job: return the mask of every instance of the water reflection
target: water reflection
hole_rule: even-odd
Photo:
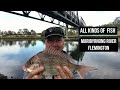
[[[76,41],[73,42],[69,41],[65,41],[65,45],[64,49],[66,52],[70,54],[75,48],[76,50],[76,48],[78,44],[78,42]]]
[[[1,50],[0,57],[0,73],[1,73],[9,77],[10,79],[11,75],[13,78],[17,78],[21,79],[23,75],[23,71],[21,69],[22,65],[24,65],[26,61],[34,55],[43,50],[45,47],[44,41],[40,40],[6,40],[0,40],[0,52]],[[119,41],[118,48],[118,52],[80,52],[79,49],[78,42],[74,41],[66,41],[65,44],[64,50],[68,53],[72,55],[75,60],[80,61],[80,63],[84,63],[82,64],[93,66],[98,68],[98,70],[89,75],[89,78],[98,78],[102,79],[107,78],[114,78],[112,79],[120,78],[120,59],[119,61],[120,55],[120,43]]]
[[[6,39],[2,40],[4,39],[0,39],[0,47],[5,46],[12,46],[17,44],[21,47],[25,47],[26,48],[30,46],[30,45],[35,46],[36,44],[36,40],[20,40],[20,41],[12,39]]]
[[[118,49],[120,49],[120,42],[118,42]]]
[[[0,73],[4,74],[4,75],[8,76],[8,78],[14,77],[12,78],[17,78],[21,79],[23,76],[23,70],[22,72],[21,68],[25,63],[28,59],[29,59],[34,55],[43,50],[45,47],[44,41],[40,40],[42,41],[38,40],[18,40],[20,41],[16,40],[0,40],[0,51],[3,53],[0,53]],[[72,43],[68,41],[69,42],[65,42],[65,46],[64,50],[68,52],[69,53],[71,53],[74,48],[76,48],[76,45],[79,43],[75,42],[72,42]],[[68,47],[69,45],[69,49]]]
[[[120,62],[119,57],[120,59],[120,54],[115,52],[86,52],[82,62],[87,65],[93,66],[97,68],[98,68],[98,70],[94,72],[93,70],[93,72],[90,76],[90,78],[106,79],[113,79],[120,78]]]
[[[93,73],[89,73],[89,78],[94,79],[120,79],[120,42],[118,42],[118,52],[85,52],[85,55],[84,55],[82,63],[85,63],[83,64],[93,66],[97,68],[99,69],[96,71],[90,71]]]
[[[2,57],[1,56],[0,65],[0,72],[7,76],[8,76],[8,78],[14,77],[15,78],[19,78],[17,77],[22,78],[21,72],[22,74],[21,65],[22,65],[21,61],[17,60],[18,59],[13,59]]]
[[[85,53],[86,52],[81,52],[79,49],[79,45],[77,43],[76,47],[70,54],[74,59],[80,62],[81,62]]]

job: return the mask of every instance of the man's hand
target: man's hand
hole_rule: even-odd
[[[37,68],[28,74],[25,79],[42,79],[43,77],[43,76],[39,74],[39,75],[37,74],[43,71],[44,69],[44,67],[40,66],[42,67]]]
[[[64,66],[63,68],[59,66],[57,66],[56,69],[58,70],[59,74],[59,75],[54,76],[54,79],[74,79],[74,76],[68,67]],[[28,74],[25,79],[42,79],[43,77],[44,76],[39,74],[38,76],[38,73],[43,72],[44,68],[43,66],[39,66],[41,67],[37,68]]]
[[[68,67],[64,66],[62,69],[60,66],[57,66],[56,68],[60,74],[55,76],[54,75],[54,79],[74,79],[74,76]]]

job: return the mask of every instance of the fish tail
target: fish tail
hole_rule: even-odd
[[[77,70],[81,78],[81,79],[85,79],[85,73],[90,71],[93,70],[99,70],[97,68],[89,66],[81,65],[80,64],[77,68]]]

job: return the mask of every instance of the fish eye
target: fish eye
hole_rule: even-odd
[[[31,64],[33,64],[32,60],[30,63]]]

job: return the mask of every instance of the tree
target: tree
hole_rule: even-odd
[[[45,33],[45,29],[43,32],[42,30],[41,37],[44,37]]]
[[[73,37],[78,36],[78,32],[76,30],[70,29],[68,32],[69,37],[70,36],[75,36]]]
[[[29,30],[26,28],[23,29],[23,34],[26,35],[30,34],[29,33]]]
[[[117,27],[118,29],[119,31],[120,29],[120,24],[118,23],[114,23],[116,24],[113,23],[111,24],[105,24],[98,27]]]

